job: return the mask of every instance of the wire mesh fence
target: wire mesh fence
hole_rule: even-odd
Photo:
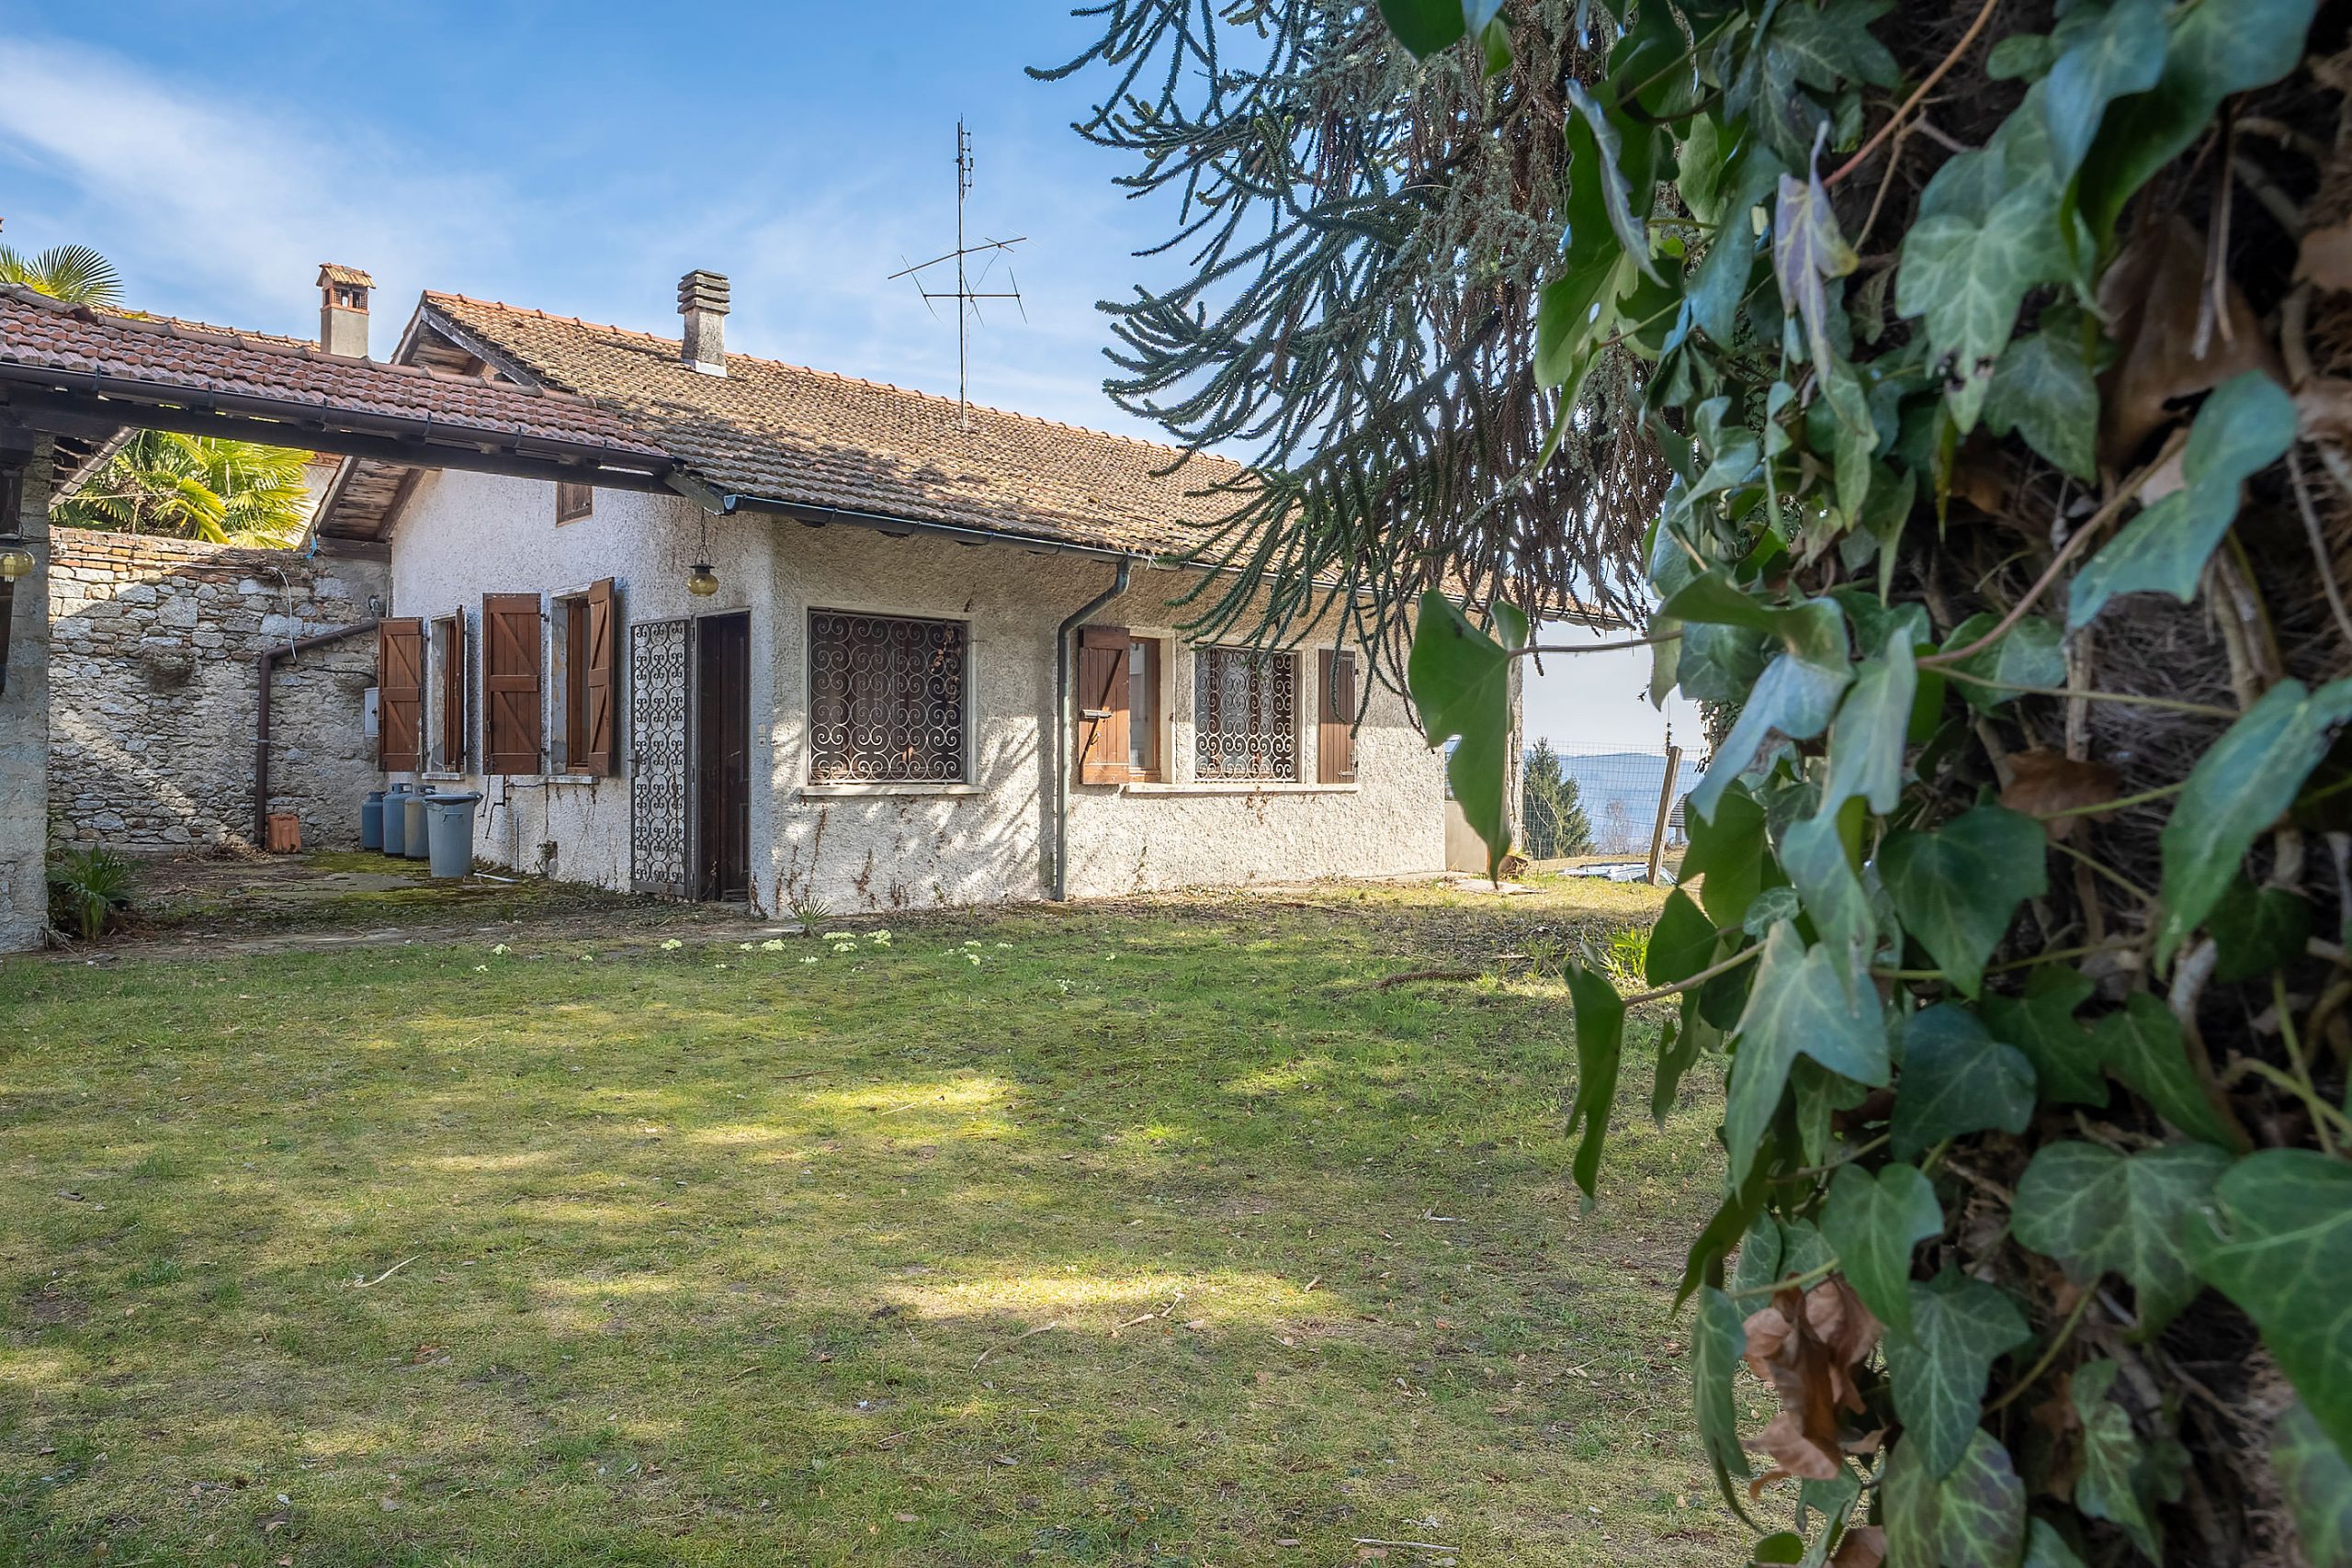
[[[1678,856],[1685,842],[1682,802],[1700,776],[1690,759],[1664,738],[1655,750],[1602,745],[1557,744],[1539,739],[1527,748],[1523,767],[1522,836],[1531,857],[1538,861],[1601,857],[1640,860],[1645,867],[1654,847],[1666,858]]]

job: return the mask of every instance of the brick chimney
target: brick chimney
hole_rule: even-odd
[[[366,272],[338,264],[325,263],[321,265],[317,282],[321,289],[320,347],[331,354],[362,359],[368,357],[369,301],[374,281]]]
[[[726,375],[723,321],[729,310],[729,283],[725,276],[696,268],[684,276],[677,288],[678,310],[684,321],[682,335],[682,361],[695,371],[722,377]]]

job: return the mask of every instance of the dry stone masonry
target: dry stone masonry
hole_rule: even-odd
[[[373,619],[386,586],[382,563],[62,528],[52,530],[48,592],[51,624],[49,807],[51,838],[69,843],[104,842],[131,853],[156,853],[251,841],[258,660],[265,649]],[[376,779],[373,743],[363,736],[365,692],[375,682],[375,639],[366,635],[278,660],[273,682],[271,808],[300,814],[305,848],[355,847],[360,802]]]

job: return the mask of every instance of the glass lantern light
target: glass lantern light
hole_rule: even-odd
[[[689,594],[706,599],[715,594],[719,587],[718,579],[709,563],[698,560],[691,567],[686,584]]]

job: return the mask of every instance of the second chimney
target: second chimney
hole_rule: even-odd
[[[369,355],[369,300],[374,285],[368,273],[337,264],[322,264],[317,280],[322,293],[319,346],[329,354],[364,359]]]
[[[723,321],[729,310],[729,283],[725,276],[698,268],[684,275],[677,288],[678,310],[684,320],[681,348],[683,362],[695,371],[722,377],[726,375]]]

